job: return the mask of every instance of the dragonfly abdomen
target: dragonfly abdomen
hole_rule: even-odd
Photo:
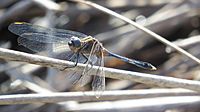
[[[151,64],[147,62],[140,61],[132,59],[127,58],[116,54],[108,51],[108,56],[111,56],[121,60],[127,63],[129,63],[137,66],[141,68],[152,70],[156,70],[156,67],[155,67]]]

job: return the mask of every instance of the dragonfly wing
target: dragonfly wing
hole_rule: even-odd
[[[89,79],[92,75],[94,78],[93,77],[92,87],[95,92],[95,94],[97,98],[101,95],[105,88],[105,75],[103,70],[104,62],[103,57],[103,53],[100,44],[96,43],[95,45],[95,42],[90,53],[87,64],[86,65],[86,66],[83,71],[82,76],[80,79],[79,83],[81,87],[82,86],[85,85],[88,78]],[[99,56],[96,58],[96,62],[95,63],[93,59],[91,58],[97,55],[94,53],[100,52],[101,56]],[[96,72],[91,70],[94,64],[98,66],[98,68]]]
[[[92,71],[91,70],[93,66],[94,63],[93,62],[92,57],[96,57],[95,56],[94,52],[95,54],[95,49],[96,47],[94,43],[92,46],[92,48],[88,57],[88,59],[86,63],[86,65],[82,73],[82,75],[79,81],[77,82],[78,86],[82,87],[83,86],[87,84],[88,80],[88,78],[89,80],[92,75]]]
[[[75,36],[81,38],[87,37],[88,36],[82,33],[68,30],[67,30],[52,28],[48,28],[36,25],[33,25],[29,23],[21,22],[17,22],[10,24],[8,28],[11,32],[15,34],[20,36],[25,33],[34,33],[45,34],[55,36],[58,38],[63,39],[68,38],[72,38],[70,37]]]
[[[69,56],[73,53],[70,49],[69,51],[68,45],[60,43],[57,43],[51,44],[39,42],[27,39],[28,38],[18,38],[18,44],[23,46],[27,48],[36,53],[41,53],[41,55],[43,55],[59,59],[65,59],[67,60]]]
[[[76,69],[72,71],[67,73],[67,78],[70,79],[71,83],[76,84],[80,87],[85,85],[86,84],[90,81],[91,77],[89,74],[89,67],[87,67],[83,70],[78,69],[80,68],[74,68]],[[78,63],[86,63],[84,62],[89,61],[81,54],[79,54],[79,56],[80,57],[76,57],[78,55],[75,55],[72,57],[71,58],[72,61],[76,62],[77,60],[77,58],[78,58]],[[84,70],[87,71],[85,70],[86,68],[88,72],[83,75]],[[95,59],[97,58],[93,56],[92,55],[90,59]],[[91,60],[94,61],[96,60]]]
[[[45,43],[63,43],[67,44],[67,43],[69,40],[69,38],[61,38],[57,36],[49,34],[35,33],[24,33],[18,38],[25,38],[29,40],[40,42]]]
[[[72,52],[69,48],[67,43],[63,41],[57,40],[56,39],[57,43],[50,43],[54,40],[50,40],[53,38],[46,39],[51,36],[48,35],[40,34],[37,35],[37,34],[28,35],[26,32],[23,37],[24,38],[20,37],[19,36],[18,41],[19,45],[21,45],[37,53],[40,52],[44,53],[42,54],[44,55],[55,58],[59,59],[68,60],[75,62],[77,59],[78,58],[78,61],[79,63],[83,63],[87,61],[87,60],[84,56],[80,55],[79,56],[79,57],[70,57],[72,56],[74,52]],[[91,57],[91,60],[92,58],[94,62],[96,58],[95,57]]]
[[[51,50],[49,49],[48,48],[48,44],[44,43],[31,40],[24,38],[18,38],[18,44],[23,46],[35,52],[36,53],[44,51],[48,51],[47,52]]]
[[[103,52],[101,52],[101,56],[99,57],[97,61],[97,65],[99,66],[97,70],[95,75],[94,75],[92,84],[92,88],[95,93],[96,97],[99,98],[101,94],[102,94],[105,89],[105,74],[103,69],[104,65],[104,57]]]

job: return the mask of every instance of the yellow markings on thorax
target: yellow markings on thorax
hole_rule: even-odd
[[[14,24],[24,24],[24,22],[14,22]]]
[[[83,42],[87,42],[94,41],[94,38],[90,36],[88,36],[80,40]]]

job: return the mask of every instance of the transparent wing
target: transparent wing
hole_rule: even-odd
[[[35,53],[39,53],[42,52],[42,55],[59,59],[63,59],[68,60],[70,56],[71,56],[73,52],[71,51],[70,50],[68,46],[67,41],[59,40],[61,39],[54,36],[44,34],[32,33],[23,33],[21,38],[20,36],[18,39],[18,44],[23,46],[35,52]],[[72,59],[71,61],[73,61]]]
[[[75,52],[71,51],[66,43],[56,43],[52,44],[39,42],[27,39],[28,38],[18,38],[18,42],[20,46],[21,45],[35,52],[36,53],[40,53],[42,55],[59,59],[71,61],[75,62],[77,58],[76,56],[72,57],[74,53]],[[85,56],[80,55],[78,58],[78,62],[81,63],[83,63],[87,61],[84,57]]]
[[[61,38],[58,36],[53,35],[49,34],[37,33],[24,33],[18,38],[25,38],[29,40],[40,42],[45,43],[63,43],[67,44],[67,43],[69,40],[69,38]],[[70,36],[72,37],[71,34]]]
[[[86,66],[83,71],[82,74],[82,75],[80,79],[77,83],[80,87],[85,86],[83,85],[87,84],[88,79],[92,76],[93,72],[91,70],[94,64],[95,64],[92,59],[92,57],[95,57],[95,53],[96,45],[95,42],[92,46],[92,48],[89,55],[88,60],[86,64]]]
[[[18,39],[18,43],[37,53],[38,52],[44,51],[48,52],[52,52],[52,46],[65,46],[61,48],[67,47],[65,49],[65,51],[69,51],[67,50],[68,48],[67,43],[72,36],[75,36],[81,38],[86,37],[87,35],[77,32],[73,31],[57,29],[53,28],[47,28],[40,26],[34,25],[27,23],[16,22],[9,25],[8,29],[15,34],[20,36]],[[54,52],[59,49],[57,49],[53,48]]]
[[[91,77],[92,75],[93,77],[92,88],[95,93],[96,97],[99,98],[99,97],[105,89],[105,76],[103,68],[104,64],[103,55],[103,50],[100,44],[97,42],[96,44],[95,42],[91,50],[90,55],[88,59],[87,65],[86,66],[84,70],[83,69],[82,77],[80,79],[80,83],[79,81],[80,86],[82,86],[86,84],[87,79]],[[91,57],[97,55],[94,53],[100,53],[100,56],[97,57],[97,61],[95,63],[96,66],[98,66],[98,68],[96,72],[91,70],[91,67],[92,69],[94,63],[92,61]]]
[[[18,44],[23,46],[37,53],[39,52],[43,52],[47,53],[44,55],[47,55],[51,57],[53,57],[50,55],[55,55],[60,53],[62,52],[66,52],[70,51],[69,46],[68,48],[67,40],[65,41],[60,39],[55,36],[43,34],[35,33],[26,33],[22,34],[22,36],[18,38]]]
[[[51,53],[57,53],[57,54],[63,51],[63,52],[66,51],[64,52],[70,51],[68,45],[65,43],[55,43],[53,44],[42,42],[37,41],[25,38],[18,38],[18,44],[23,46],[35,52],[36,53],[41,52],[45,52],[49,54],[48,56],[50,56]]]
[[[94,75],[92,84],[92,88],[95,93],[96,97],[99,98],[101,94],[102,94],[105,89],[105,75],[103,67],[104,67],[104,59],[103,55],[104,57],[103,52],[101,48],[99,59],[98,57],[97,65],[99,66],[97,70],[95,75]]]
[[[86,37],[87,35],[77,32],[73,31],[57,29],[53,28],[46,28],[41,26],[33,25],[28,23],[20,22],[16,22],[9,25],[8,29],[15,34],[21,36],[18,38],[18,42],[20,46],[21,45],[37,53],[39,52],[43,52],[43,55],[46,55],[51,57],[55,57],[61,59],[68,59],[72,52],[70,52],[69,48],[67,43],[70,37],[75,36],[81,38]],[[73,61],[72,59],[71,61]],[[64,52],[66,53],[63,53]]]
[[[70,72],[66,73],[67,74],[67,78],[70,79],[71,83],[76,84],[77,84],[77,86],[81,87],[88,83],[90,81],[91,77],[91,75],[89,75],[90,71],[90,70],[92,66],[88,67],[90,66],[88,64],[87,67],[83,70],[81,70],[77,68],[74,68],[76,69]],[[82,63],[87,62],[85,61],[91,60],[89,61],[93,63],[91,64],[95,64],[97,61],[97,57],[93,55],[94,56],[86,56],[90,58],[87,59],[89,60],[86,60],[82,54],[80,54],[79,58],[78,56],[78,63]],[[75,57],[71,57],[75,59],[76,61],[77,57],[73,56]]]
[[[17,35],[22,36],[22,34],[27,33],[36,33],[49,35],[53,36],[57,36],[55,37],[62,39],[60,40],[64,39],[65,40],[67,38],[71,38],[73,36],[80,37],[78,38],[83,38],[87,36],[88,35],[83,34],[83,33],[67,30],[58,29],[52,28],[48,28],[36,25],[33,25],[29,23],[21,22],[16,22],[11,24],[10,24],[8,28],[11,32]]]
[[[78,86],[79,87],[80,87],[80,83],[79,85],[80,81],[79,83],[80,80],[82,76],[83,70],[78,69],[80,68],[75,68],[74,70],[66,73],[67,78],[69,79],[71,83]],[[91,80],[91,77],[87,77],[84,82],[87,83]]]

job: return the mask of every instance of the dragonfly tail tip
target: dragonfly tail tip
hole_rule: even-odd
[[[152,65],[151,71],[152,70],[157,70],[157,68]]]
[[[134,64],[139,67],[150,70],[155,70],[158,69],[151,64],[147,62],[137,61],[133,61],[133,65]]]

